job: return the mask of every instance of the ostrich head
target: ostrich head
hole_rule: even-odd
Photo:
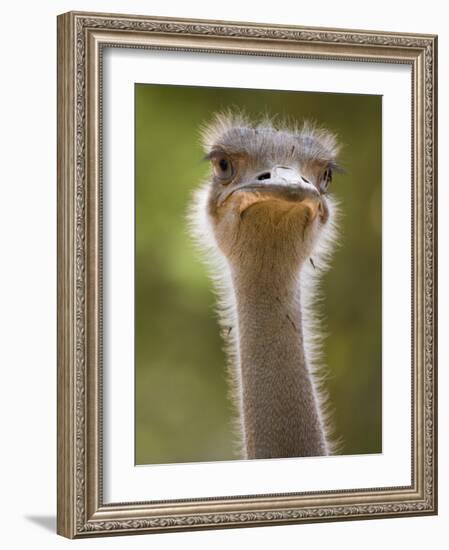
[[[333,172],[336,168],[337,146],[335,136],[328,132],[306,124],[301,128],[276,127],[268,121],[257,124],[240,115],[220,115],[203,131],[203,146],[212,166],[211,180],[202,188],[202,207],[206,212],[216,245],[232,266],[252,262],[253,268],[271,267],[273,261],[285,262],[287,253],[291,265],[296,267],[317,251],[319,241],[325,242],[328,238],[320,239],[324,234],[329,237],[333,222],[335,207],[333,200],[328,194]],[[264,254],[263,250],[270,250],[269,254]]]
[[[211,163],[211,174],[207,182],[196,192],[190,213],[193,232],[206,254],[220,300],[220,316],[231,361],[230,368],[234,400],[239,410],[244,456],[254,458],[326,455],[332,448],[328,439],[324,401],[314,374],[319,354],[319,328],[312,301],[316,277],[328,264],[327,260],[335,235],[336,205],[328,193],[338,151],[335,137],[328,132],[306,124],[300,128],[276,127],[270,122],[254,123],[241,115],[219,115],[203,132],[203,143],[207,158]]]

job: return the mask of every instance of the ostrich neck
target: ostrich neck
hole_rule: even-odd
[[[260,458],[327,455],[327,447],[314,386],[305,359],[298,279],[299,266],[286,266],[285,261],[273,263],[265,269],[249,261],[245,262],[245,269],[233,269],[233,281],[237,307],[238,329],[238,349],[241,386],[241,417],[247,458]]]

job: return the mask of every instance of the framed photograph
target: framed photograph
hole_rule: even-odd
[[[69,538],[169,531],[437,514],[436,227],[436,36],[73,12],[58,16],[58,533]]]

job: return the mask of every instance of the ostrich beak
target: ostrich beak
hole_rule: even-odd
[[[260,174],[253,179],[243,182],[227,191],[222,197],[219,205],[221,205],[233,194],[237,192],[258,193],[264,196],[289,202],[296,202],[309,207],[315,215],[318,210],[321,202],[321,196],[316,187],[299,173],[296,169],[283,166],[275,166],[271,171],[267,171]]]

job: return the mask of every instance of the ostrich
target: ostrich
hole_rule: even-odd
[[[336,162],[338,147],[335,135],[306,123],[301,128],[277,127],[269,120],[254,122],[241,114],[218,114],[203,131],[203,147],[212,166],[211,178],[195,191],[189,215],[193,235],[205,253],[219,298],[222,333],[227,345],[232,398],[238,413],[239,451],[242,458],[274,458],[329,455],[335,451],[330,439],[324,395],[315,369],[320,348],[316,336],[320,328],[310,299],[315,295],[317,275],[327,268],[332,245],[335,240],[337,205],[328,192]]]

